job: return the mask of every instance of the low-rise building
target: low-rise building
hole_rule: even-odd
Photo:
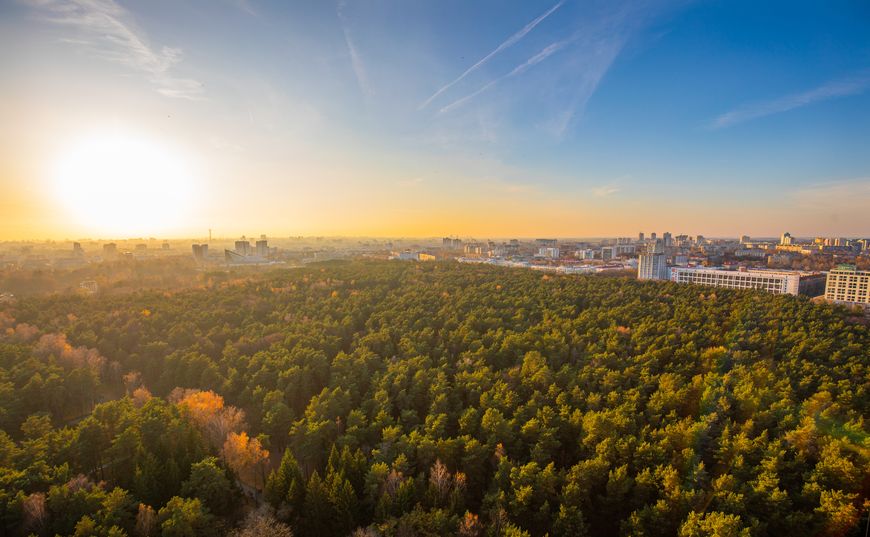
[[[743,248],[735,250],[734,255],[737,257],[745,257],[756,258],[760,259],[765,258],[767,254],[766,250],[758,248]]]
[[[690,283],[717,287],[737,289],[759,289],[775,294],[807,295],[812,296],[820,292],[825,278],[824,273],[818,273],[794,271],[754,270],[743,269],[735,270],[726,270],[715,268],[703,268],[671,267],[670,272],[670,280],[679,283]]]
[[[97,282],[93,280],[82,281],[79,285],[79,289],[85,294],[91,295],[95,294],[99,292],[99,286]]]
[[[433,255],[422,252],[403,251],[405,252],[396,253],[391,256],[391,259],[403,260],[408,261],[433,261],[437,258]]]

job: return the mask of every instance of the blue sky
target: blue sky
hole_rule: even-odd
[[[211,226],[232,233],[434,235],[601,236],[653,230],[718,235],[795,233],[870,236],[870,4],[859,2],[644,1],[476,2],[186,0],[138,2],[103,0],[31,0],[0,5],[0,59],[7,68],[0,74],[3,156],[0,181],[8,214],[17,214],[4,234],[57,235],[42,213],[65,209],[50,204],[51,179],[43,164],[77,138],[99,130],[132,132],[174,147],[195,165],[198,196],[186,205],[185,218],[154,232],[191,233]],[[89,229],[72,221],[63,230],[111,234],[113,229]]]

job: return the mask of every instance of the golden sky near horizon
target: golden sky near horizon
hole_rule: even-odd
[[[622,59],[622,42],[644,33],[625,20],[616,25],[608,13],[575,13],[559,6],[559,18],[540,19],[540,9],[525,8],[458,45],[453,26],[429,34],[427,6],[409,6],[391,23],[385,13],[320,6],[271,5],[272,15],[240,13],[230,5],[153,3],[127,6],[108,0],[88,4],[48,0],[0,6],[0,227],[0,240],[204,236],[209,228],[221,236],[268,235],[555,237],[635,236],[639,231],[710,236],[776,236],[786,230],[797,236],[870,236],[870,158],[866,149],[865,94],[870,77],[816,77],[817,89],[801,94],[775,85],[745,104],[714,101],[688,106],[682,86],[652,89],[658,78],[645,79],[646,62],[674,60],[637,53]],[[575,38],[577,26],[587,29],[600,39],[591,44]],[[824,109],[825,100],[842,103],[845,111]],[[456,58],[444,56],[445,46],[459,46]],[[689,109],[703,111],[696,118],[673,113]],[[192,24],[206,14],[212,26]],[[578,94],[559,94],[563,87],[575,87]],[[675,102],[644,101],[662,95]]]

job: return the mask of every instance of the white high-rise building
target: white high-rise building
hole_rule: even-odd
[[[551,259],[558,259],[560,256],[560,249],[557,247],[540,247],[536,256]]]
[[[854,265],[840,265],[835,269],[828,272],[826,284],[825,299],[836,302],[870,305],[870,271],[857,271]]]
[[[663,252],[661,242],[657,241],[647,251],[639,255],[638,270],[638,279],[643,280],[664,280],[668,279],[668,269],[665,256]]]
[[[781,239],[780,244],[785,246],[790,245],[793,243],[792,237],[790,233],[786,232],[781,237]]]

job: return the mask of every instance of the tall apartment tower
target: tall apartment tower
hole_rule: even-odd
[[[644,243],[645,236],[644,232],[639,232],[638,237],[638,242],[642,243],[643,241]]]
[[[828,272],[826,284],[825,296],[827,300],[839,303],[860,304],[870,307],[870,271],[858,271],[854,265],[843,264]]]
[[[645,252],[640,254],[638,266],[638,280],[665,280],[669,279],[668,269],[662,243],[656,240]]]
[[[193,256],[197,261],[201,261],[205,260],[208,256],[208,244],[192,244],[192,252]]]
[[[249,240],[239,240],[235,242],[234,248],[234,252],[242,256],[247,256],[251,255],[251,246]]]
[[[792,242],[792,237],[790,233],[786,232],[781,237],[780,245],[791,245],[793,241]]]
[[[267,240],[257,240],[256,243],[256,255],[263,258],[267,258],[269,254],[269,249]]]

